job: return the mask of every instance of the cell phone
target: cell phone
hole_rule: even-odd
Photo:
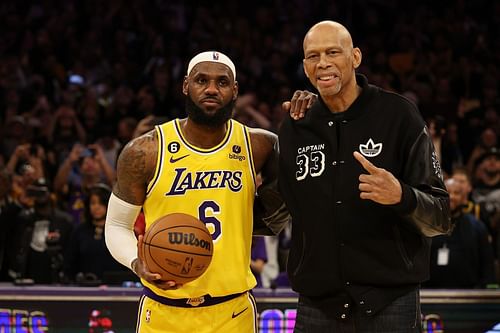
[[[83,77],[77,74],[71,74],[68,79],[69,83],[76,85],[80,85],[78,86],[84,85],[85,81]]]
[[[89,148],[90,153],[92,156],[96,156],[97,151],[96,150],[95,148]]]

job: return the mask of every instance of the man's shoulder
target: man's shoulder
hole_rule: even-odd
[[[413,112],[418,112],[418,108],[416,104],[411,100],[407,97],[397,92],[391,91],[374,86],[376,89],[379,100],[390,105],[406,109]]]
[[[269,130],[258,128],[246,127],[248,128],[248,132],[250,136],[251,140],[265,140],[271,142],[276,142],[277,140],[277,134]]]
[[[153,149],[153,152],[156,152],[158,139],[156,130],[152,130],[141,135],[133,139],[126,144],[122,150],[121,155],[133,154],[139,152],[146,153]]]
[[[410,99],[396,92],[386,90],[379,88],[376,95],[377,101],[371,105],[377,105],[377,112],[385,118],[391,119],[394,121],[398,119],[409,124],[415,124],[419,130],[425,123],[417,105]]]

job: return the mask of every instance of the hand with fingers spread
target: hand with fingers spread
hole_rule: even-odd
[[[282,110],[289,113],[291,118],[297,120],[302,118],[305,116],[305,112],[309,110],[313,104],[317,99],[317,95],[313,93],[306,90],[302,91],[297,89],[293,95],[291,101],[283,102],[282,106]]]
[[[360,198],[363,199],[371,200],[380,204],[387,205],[396,204],[401,202],[402,190],[401,185],[392,173],[382,168],[377,167],[374,165],[358,152],[354,152],[354,157],[363,167],[369,174],[361,174],[359,177],[359,182]]]
[[[137,244],[138,248],[138,257],[132,263],[132,269],[137,276],[143,279],[161,289],[166,290],[173,289],[177,289],[183,285],[178,284],[174,281],[167,281],[160,279],[162,278],[160,274],[151,272],[148,269],[144,261],[143,246],[143,235],[139,235]]]

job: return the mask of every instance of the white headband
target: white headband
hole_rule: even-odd
[[[227,66],[232,71],[234,79],[236,79],[236,72],[234,63],[227,56],[222,53],[215,51],[207,51],[198,54],[190,60],[187,71],[187,75],[189,75],[192,69],[198,64],[202,62],[210,62],[221,63]]]

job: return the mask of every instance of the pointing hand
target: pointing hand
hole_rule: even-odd
[[[361,174],[359,177],[360,185],[359,183],[360,198],[363,199],[371,200],[380,204],[387,205],[396,204],[401,201],[402,193],[401,185],[392,173],[382,168],[379,168],[374,165],[358,152],[354,152],[353,154],[355,158],[369,174]]]

